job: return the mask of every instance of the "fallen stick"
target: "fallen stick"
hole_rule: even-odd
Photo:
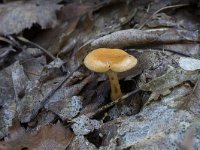
[[[42,51],[47,55],[53,60],[57,59],[56,58],[56,57],[47,50],[42,47],[39,45],[35,43],[30,41],[27,39],[23,37],[18,36],[17,39],[21,41],[34,46]]]
[[[95,115],[100,113],[115,105],[116,104],[120,103],[121,102],[127,100],[125,99],[132,95],[140,91],[141,91],[141,89],[137,89],[135,90],[130,92],[124,95],[116,100],[109,103],[99,108],[94,112],[86,114],[86,116],[90,117],[88,118],[93,118]]]

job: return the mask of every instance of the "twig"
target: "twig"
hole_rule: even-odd
[[[63,85],[74,72],[78,70],[81,66],[78,66],[80,67],[76,67],[78,68],[76,69],[70,73],[58,84],[56,88],[51,91],[50,92],[41,102],[41,108],[43,108],[43,106],[47,103],[49,98]]]
[[[11,45],[11,46],[21,50],[23,49],[20,44],[20,43],[15,40],[12,36],[8,36],[4,37],[0,36],[0,41],[6,42],[7,43]]]
[[[177,54],[182,56],[189,57],[193,57],[191,55],[180,52],[174,50],[162,48],[154,47],[149,48],[148,49],[153,49],[154,52],[155,51],[161,51],[165,52],[166,51]],[[138,50],[136,51],[140,50],[135,48],[133,49],[127,49],[130,50]],[[142,51],[145,49],[147,48],[144,48],[143,47]],[[152,51],[152,50],[151,50],[151,51]]]
[[[13,42],[10,40],[4,37],[0,36],[0,41],[2,41],[10,44],[14,46]]]
[[[190,95],[191,95],[191,98],[194,94],[194,96],[198,101],[199,99],[199,95],[196,93],[199,91],[195,91],[199,89],[197,89],[200,83],[198,82],[200,82],[200,78],[199,76],[194,86]]]
[[[162,48],[153,48],[153,49],[161,51],[166,51],[177,54],[182,56],[189,57],[193,57],[191,55],[180,52],[174,50]]]
[[[1,48],[0,51],[2,51],[0,54],[0,58],[6,57],[11,51],[14,52],[16,52],[16,50],[10,47],[3,47],[5,48]]]
[[[179,4],[177,5],[173,5],[164,7],[160,9],[155,12],[142,24],[138,29],[142,29],[146,24],[147,23],[151,20],[153,16],[162,11],[168,9],[182,7],[191,5],[189,4]]]
[[[90,119],[91,118],[95,115],[106,110],[107,109],[113,106],[118,103],[123,101],[128,97],[140,91],[142,89],[137,89],[135,90],[130,92],[124,95],[116,100],[109,103],[108,104],[101,107],[97,110],[94,112],[87,115]]]
[[[11,40],[15,47],[19,48],[23,50],[23,48],[21,47],[19,42],[17,41],[16,40],[16,39],[11,36],[9,36],[7,37]]]
[[[33,76],[38,76],[39,78],[40,75],[33,72],[28,71],[24,70],[25,73],[35,75]]]
[[[102,112],[118,103],[124,101],[125,99],[133,94],[134,94],[140,91],[142,89],[137,89],[135,90],[130,92],[124,95],[116,100],[109,103],[101,107],[94,112],[87,114],[85,115],[91,119],[97,114]],[[73,123],[74,123],[76,118],[71,119],[73,120],[68,120],[68,124],[67,127],[68,127]]]
[[[193,93],[194,93],[200,81],[200,77],[198,77],[197,81],[194,86],[193,91],[192,89]]]
[[[43,48],[39,45],[35,43],[30,41],[27,39],[26,39],[23,37],[18,36],[17,39],[23,42],[27,43],[31,45],[33,45],[41,50],[45,53],[53,60],[57,59],[56,58],[55,56],[50,53],[50,52]]]

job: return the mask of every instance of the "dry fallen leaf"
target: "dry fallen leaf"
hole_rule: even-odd
[[[28,92],[25,95],[17,104],[18,117],[20,118],[21,122],[28,122],[36,116],[44,100],[44,98],[49,92],[55,88],[57,84],[52,83],[50,84],[45,84],[42,86],[39,85],[41,84],[35,84],[34,87],[30,88]]]
[[[182,69],[189,71],[199,70],[200,68],[200,60],[199,59],[189,58],[181,57],[179,61],[179,64]]]
[[[91,76],[89,76],[87,77],[79,83],[66,88],[65,87],[60,89],[57,91],[55,93],[52,97],[49,98],[49,102],[45,105],[46,110],[50,110],[59,116],[62,120],[70,119],[77,115],[79,111],[82,107],[82,97],[79,97],[75,95],[79,95],[80,91],[94,78]],[[69,113],[71,112],[69,111],[75,111],[73,112]],[[70,107],[74,107],[75,108],[70,108]]]
[[[41,76],[40,76],[43,70],[45,65],[46,65],[46,57],[44,56],[39,56],[41,57],[26,59],[25,62],[24,60],[22,64],[24,68],[24,71],[28,77],[30,81],[35,82],[40,79]]]
[[[25,131],[25,129],[19,126],[15,129],[10,132],[8,137],[6,137],[4,142],[0,142],[0,149],[3,150],[20,150],[24,148],[38,150],[47,149],[52,150],[50,149],[61,150],[65,150],[65,149],[70,143],[74,136],[74,134],[70,130],[65,128],[60,122],[56,122],[58,123],[51,125],[47,125],[42,127],[36,131]]]
[[[181,84],[186,81],[188,81],[197,80],[199,75],[200,74],[196,71],[186,71],[180,68],[175,68],[177,69],[172,70],[161,76],[147,83],[140,88],[145,91],[150,91],[152,92],[151,95],[148,100],[145,104],[146,105],[147,105],[152,102],[150,101],[156,100],[158,99],[160,95],[167,95],[171,92],[170,89],[175,87]]]
[[[18,99],[18,97],[21,97],[19,96],[23,94],[21,93],[25,93],[25,90],[28,84],[29,79],[28,78],[25,73],[24,70],[23,66],[21,65],[19,61],[16,61],[13,66],[12,73],[12,77],[13,85],[15,93],[15,98]]]
[[[73,3],[72,3],[61,8],[61,9],[58,14],[59,19],[63,21],[70,20],[68,19],[73,19],[77,17],[80,17],[87,13],[89,11],[91,11],[92,7],[92,6],[87,3],[79,3],[75,2]]]
[[[16,110],[15,105],[15,92],[13,87],[12,76],[12,71],[13,65],[12,65],[0,71],[0,139],[4,137],[7,133],[9,127],[12,126],[12,121],[15,116]]]
[[[174,43],[185,41],[190,42],[198,42],[199,40],[198,31],[181,30],[166,28],[161,28],[157,29],[141,30],[133,29],[121,30],[99,38],[92,41],[91,44],[91,48],[110,47],[119,47],[117,48],[123,47],[134,46],[146,44],[159,43],[163,44]]]
[[[99,129],[101,125],[99,121],[97,120],[92,119],[94,120],[92,120],[87,117],[88,116],[82,115],[78,117],[73,120],[74,124],[71,126],[76,136],[77,135],[86,135],[91,132],[95,130],[95,129]]]
[[[76,136],[70,145],[68,149],[69,150],[97,150],[97,149],[94,144],[93,144],[87,140],[84,136]]]
[[[55,27],[57,23],[56,12],[56,11],[60,9],[60,5],[56,4],[55,2],[49,1],[42,1],[36,0],[38,1],[31,0],[33,1],[19,1],[0,5],[0,34],[7,35],[12,34],[16,34],[27,28],[31,28],[33,24],[37,24],[36,23],[40,25],[42,29],[51,28]]]

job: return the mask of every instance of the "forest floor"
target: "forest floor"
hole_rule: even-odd
[[[199,30],[200,26],[200,1],[196,0],[47,0],[11,1],[3,0],[0,5],[0,150],[78,150],[98,149],[105,150],[126,149],[159,150],[171,149],[200,150],[200,44]],[[119,81],[123,96],[114,101],[110,100],[110,83],[105,73],[98,73],[91,71],[84,66],[83,61],[87,54],[96,48],[116,48],[125,50],[128,54],[133,55],[138,61],[135,67],[127,71],[118,74]]]

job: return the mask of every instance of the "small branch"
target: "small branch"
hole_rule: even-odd
[[[0,41],[2,41],[8,43],[13,46],[14,46],[14,43],[10,40],[4,37],[0,36]]]
[[[191,55],[180,52],[174,50],[162,48],[152,48],[159,51],[166,51],[177,54],[181,56],[189,57],[193,57]]]
[[[39,45],[35,43],[30,41],[27,39],[23,37],[19,37],[18,35],[17,39],[21,41],[34,46],[38,48],[45,53],[53,60],[57,59],[56,58],[55,56],[50,53],[50,52],[43,48]]]
[[[137,48],[133,49],[127,49],[131,51],[132,50],[138,51],[139,50],[144,51],[145,49],[151,51],[160,51],[165,52],[165,51],[177,54],[181,56],[188,57],[193,57],[191,55],[180,52],[174,50],[162,48],[155,47],[145,48],[142,47],[142,49],[135,49]]]
[[[0,36],[0,41],[6,42],[7,43],[14,47],[22,50],[23,49],[19,43],[19,42],[16,41],[12,36],[8,36],[4,37]]]
[[[61,87],[69,78],[73,73],[79,69],[80,69],[81,66],[78,66],[80,67],[76,67],[78,68],[76,69],[67,75],[57,86],[54,90],[50,91],[50,92],[41,102],[41,108],[47,103],[49,98],[52,96],[53,96],[54,93],[60,88],[61,88]]]
[[[9,36],[7,37],[11,40],[15,47],[20,48],[22,51],[23,49],[18,41],[17,42],[15,38],[12,37],[14,36]]]
[[[97,114],[102,112],[118,103],[123,102],[121,101],[127,100],[125,99],[132,95],[140,91],[142,89],[137,89],[135,90],[130,92],[124,95],[116,100],[109,103],[101,107],[94,112],[86,114],[87,117],[91,119]],[[74,120],[77,118],[73,118],[72,120],[68,120],[68,124],[67,127],[71,125],[71,124],[75,122]]]
[[[124,95],[116,100],[109,103],[108,104],[101,107],[99,109],[92,113],[87,114],[88,117],[91,118],[95,116],[96,114],[100,113],[113,106],[118,103],[123,102],[121,101],[127,100],[125,99],[132,95],[140,91],[142,89],[137,89],[135,90],[130,92]]]

